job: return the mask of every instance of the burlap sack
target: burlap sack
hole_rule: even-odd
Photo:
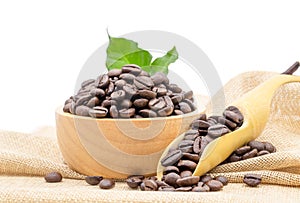
[[[24,177],[19,176],[42,176],[51,171],[60,171],[65,178],[78,179],[83,179],[84,176],[73,171],[64,164],[63,159],[59,150],[54,130],[50,129],[41,131],[35,134],[30,134],[2,131],[0,131],[0,200],[5,202],[10,200],[15,201],[23,200],[28,201],[66,201],[73,202],[77,200],[80,202],[85,200],[104,201],[120,201],[125,198],[130,201],[136,200],[140,202],[159,201],[179,202],[186,201],[195,202],[200,201],[195,193],[188,193],[183,196],[179,194],[152,192],[154,193],[136,193],[132,191],[128,192],[128,188],[121,182],[115,189],[108,192],[86,186],[83,181],[69,180],[65,180],[65,184],[57,185],[45,184],[42,178]],[[213,175],[222,174],[228,177],[231,182],[241,182],[242,178],[245,173],[258,173],[263,175],[263,183],[292,186],[300,186],[300,83],[293,83],[281,87],[277,92],[273,99],[271,114],[267,126],[258,140],[270,142],[277,147],[277,152],[269,155],[254,158],[243,161],[222,165],[217,167],[211,171]],[[263,200],[267,201],[276,200],[274,193],[281,191],[292,192],[282,200],[289,198],[300,198],[300,193],[299,188],[290,188],[274,186],[268,187],[264,185],[260,187],[260,190],[252,190],[239,184],[231,184],[224,188],[225,193],[230,195],[225,197],[221,195],[224,192],[206,194],[206,200],[215,201],[223,201],[246,202],[245,195],[256,200]],[[226,103],[229,103],[255,87],[276,73],[256,72],[250,72],[239,75],[225,85],[224,89],[226,96]],[[265,198],[264,194],[272,195]],[[257,194],[254,197],[250,194]],[[23,186],[23,190],[18,187]],[[238,189],[239,193],[235,193]]]

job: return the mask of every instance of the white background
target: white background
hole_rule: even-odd
[[[111,35],[117,36],[133,31],[154,29],[176,33],[189,39],[199,46],[208,56],[215,66],[224,83],[241,72],[255,70],[282,71],[300,58],[300,8],[297,1],[263,1],[259,0],[243,1],[238,0],[216,1],[173,1],[162,0],[142,1],[138,0],[134,1],[58,1],[54,0],[48,1],[12,1],[0,1],[0,125],[0,129],[29,132],[42,125],[55,125],[54,111],[73,91],[75,81],[82,66],[90,55],[100,46],[107,41],[106,28],[108,27]]]

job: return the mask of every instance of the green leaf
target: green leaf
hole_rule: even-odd
[[[146,66],[142,67],[143,70],[147,72],[151,75],[153,75],[157,72],[162,72],[167,75],[168,73],[168,67],[166,66]]]
[[[141,67],[150,65],[152,59],[152,55],[149,52],[138,47],[138,44],[134,41],[123,38],[114,38],[109,36],[109,45],[107,49],[107,56],[106,65],[108,70],[115,69],[119,69],[123,66],[127,64],[135,64],[140,66]]]
[[[156,58],[151,64],[151,69],[155,69],[150,71],[152,72],[154,71],[156,72],[161,71],[159,72],[164,72],[166,75],[168,72],[168,68],[167,68],[170,64],[175,62],[178,58],[178,53],[175,46],[172,49],[166,53],[163,57]]]

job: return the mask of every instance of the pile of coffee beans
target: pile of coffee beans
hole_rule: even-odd
[[[244,160],[258,156],[261,156],[276,152],[276,149],[271,143],[267,142],[262,142],[254,140],[255,141],[251,141],[244,146],[241,147],[234,151],[228,158],[224,163],[228,163],[233,162]]]
[[[96,80],[90,79],[83,82],[80,89],[76,95],[70,97],[65,103],[63,110],[68,113],[96,118],[134,118],[157,117],[161,117],[185,114],[193,111],[197,108],[193,103],[193,91],[184,92],[180,87],[175,84],[170,84],[169,80],[165,74],[158,72],[151,76],[136,65],[127,65],[119,69],[110,70],[107,74],[100,75]]]
[[[211,116],[207,118],[205,114],[201,114],[199,118],[193,121],[191,125],[191,129],[186,132],[182,141],[175,148],[171,148],[169,152],[161,161],[162,166],[166,167],[169,166],[176,166],[184,170],[189,169],[192,173],[196,167],[200,157],[205,148],[210,142],[219,137],[237,129],[242,125],[243,121],[243,116],[239,110],[239,109],[233,106],[229,106],[223,113],[223,116]]]
[[[102,189],[112,189],[115,185],[115,181],[111,179],[105,179],[101,176],[87,176],[85,179],[85,181],[90,185],[94,185],[92,186],[98,185]]]
[[[205,175],[200,177],[198,176],[191,176],[190,171],[186,171],[180,172],[179,168],[174,166],[170,166],[165,169],[164,173],[164,177],[162,180],[158,180],[155,176],[146,178],[140,175],[132,176],[128,177],[126,181],[129,187],[134,189],[139,188],[143,191],[157,191],[180,192],[186,192],[191,191],[196,192],[200,192],[217,191],[221,190],[224,186],[228,184],[228,179],[223,176],[218,176],[214,178],[209,175]]]

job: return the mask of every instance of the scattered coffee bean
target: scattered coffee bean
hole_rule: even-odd
[[[165,180],[164,180],[167,184],[172,186],[174,187],[178,186],[177,185],[176,181],[181,178],[179,175],[173,172],[170,173],[165,176]]]
[[[115,182],[113,180],[109,179],[104,179],[100,181],[99,186],[101,189],[110,189],[114,187],[115,186]]]
[[[44,178],[46,181],[47,182],[51,183],[60,182],[62,181],[62,175],[58,172],[51,172],[47,174],[46,174]]]
[[[224,186],[228,184],[228,179],[224,176],[218,176],[214,178],[215,180],[220,181],[223,185]]]
[[[198,177],[200,176],[188,176],[190,177],[186,177],[178,179],[177,178],[176,184],[180,186],[190,186],[194,185],[198,183],[200,178]]]
[[[169,166],[174,164],[178,161],[180,160],[183,155],[181,150],[175,150],[170,153],[165,156],[167,157],[164,157],[161,161],[162,166]]]
[[[138,176],[130,176],[132,177],[128,177],[126,180],[127,185],[131,188],[136,189],[134,188],[138,188],[142,182],[142,180],[145,178],[141,178]]]
[[[85,179],[86,182],[91,185],[98,185],[99,184],[102,179],[103,181],[103,177],[101,176],[87,176]]]
[[[145,190],[146,191],[155,191],[159,188],[158,187],[157,183],[153,180],[146,180],[145,182],[144,180]]]
[[[247,184],[247,185],[251,187],[255,187],[261,183],[261,175],[255,174],[246,174],[244,177],[243,182]]]
[[[210,175],[204,175],[200,177],[200,182],[206,183],[207,182],[213,179]]]
[[[264,150],[265,146],[264,143],[258,141],[252,140],[254,141],[251,141],[247,144],[253,149],[257,149],[259,151]]]
[[[205,183],[210,189],[210,191],[218,191],[222,189],[223,187],[223,186],[222,182],[221,182],[217,180],[211,180]]]

